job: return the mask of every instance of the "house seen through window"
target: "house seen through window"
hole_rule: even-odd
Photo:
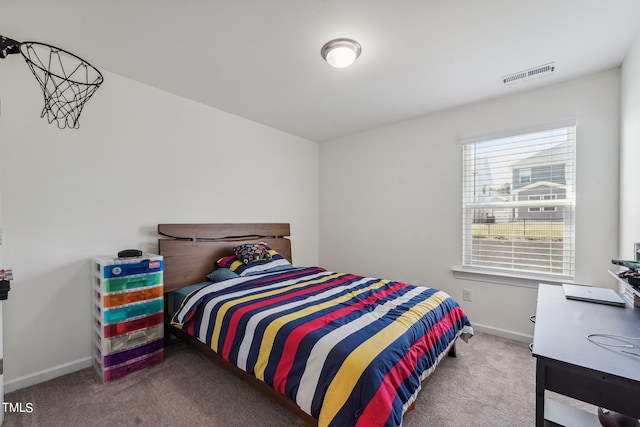
[[[494,139],[478,140],[463,144],[463,267],[491,272],[523,275],[573,277],[575,261],[575,139],[576,129],[573,125]]]
[[[530,183],[531,181],[531,168],[522,168],[518,170],[519,182],[521,183]]]

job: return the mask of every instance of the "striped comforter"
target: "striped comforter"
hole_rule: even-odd
[[[455,300],[445,293],[432,288],[420,287],[398,282],[329,271],[316,267],[307,267],[232,279],[209,285],[189,295],[173,318],[173,324],[204,342],[225,359],[268,384],[297,403],[304,411],[318,419],[319,426],[401,426],[403,414],[413,402],[420,388],[421,381],[431,373],[458,335],[467,340],[473,333],[470,322]]]

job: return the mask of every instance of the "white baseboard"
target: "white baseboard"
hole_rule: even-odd
[[[7,393],[50,380],[60,376],[74,372],[93,366],[93,358],[91,357],[84,358],[47,369],[31,374],[16,378],[5,382],[4,387],[5,394]]]
[[[482,332],[498,336],[505,338],[523,342],[530,343],[533,341],[533,336],[517,332],[485,325],[474,323],[472,324],[474,331]]]
[[[57,377],[81,370],[93,366],[93,357],[87,357],[80,359],[47,369],[28,375],[16,378],[5,382],[4,387],[5,394],[40,383],[53,379]],[[533,341],[533,336],[490,326],[474,323],[473,325],[474,331],[482,332],[518,341],[529,343]]]

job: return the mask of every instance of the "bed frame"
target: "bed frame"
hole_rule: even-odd
[[[310,425],[317,426],[317,420],[299,408],[297,404],[284,395],[277,392],[266,384],[225,360],[198,339],[170,325],[172,302],[171,292],[189,285],[203,282],[206,275],[214,271],[216,259],[233,254],[233,247],[241,243],[256,242],[264,242],[279,253],[290,262],[292,262],[290,234],[290,225],[286,223],[228,223],[226,224],[158,224],[158,233],[165,237],[158,240],[159,252],[164,258],[165,326],[165,346],[170,344],[172,335],[182,340],[210,359],[241,379]]]
[[[207,274],[211,273],[215,267],[215,261],[221,257],[233,255],[233,247],[241,243],[256,242],[263,241],[292,263],[291,248],[291,241],[286,237],[290,235],[290,225],[285,223],[259,223],[249,224],[158,224],[158,233],[169,238],[162,238],[158,240],[160,254],[164,257],[165,268],[164,275],[164,291],[167,293],[192,284],[203,282]]]
[[[227,223],[225,224],[158,224],[158,233],[165,237],[158,240],[159,253],[164,257],[165,329],[165,346],[170,344],[172,335],[187,343],[211,360],[220,365],[229,372],[235,375],[310,425],[317,426],[317,420],[299,408],[297,404],[284,395],[277,392],[268,385],[223,359],[209,347],[194,337],[171,325],[173,301],[170,292],[189,285],[203,282],[206,275],[212,272],[215,267],[215,261],[221,257],[233,255],[233,248],[241,243],[258,242],[263,241],[293,264],[290,236],[290,225],[286,223]],[[454,340],[447,354],[452,357],[456,357]],[[414,409],[415,403],[408,409]]]

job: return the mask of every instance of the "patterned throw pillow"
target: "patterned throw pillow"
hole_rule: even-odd
[[[237,258],[244,264],[260,260],[271,260],[271,254],[269,253],[269,249],[266,244],[261,242],[262,243],[254,243],[244,244],[234,247],[234,252]]]
[[[290,269],[294,268],[281,254],[265,245],[271,258],[258,260],[245,264],[234,255],[220,258],[216,262],[218,269],[228,269],[241,276],[246,276]]]

